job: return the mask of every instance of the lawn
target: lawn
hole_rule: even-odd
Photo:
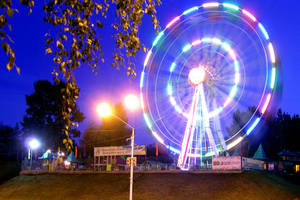
[[[208,200],[212,199],[233,200],[237,199],[242,200],[251,200],[255,199],[260,200],[275,200],[279,199],[290,200],[300,200],[300,186],[294,185],[276,176],[260,172],[245,172],[241,174],[192,174],[188,173],[168,174],[135,174],[134,187],[134,200]],[[128,199],[129,182],[129,178],[128,174],[102,174],[68,175],[59,175],[47,174],[45,175],[34,175],[36,176],[23,175],[16,177],[0,185],[0,199],[14,199],[18,200],[29,199],[41,199],[45,200],[60,199],[66,200],[70,199],[75,200],[91,200],[95,199],[106,200],[119,200]]]

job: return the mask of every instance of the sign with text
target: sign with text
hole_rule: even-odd
[[[213,157],[212,160],[212,169],[215,170],[241,170],[241,156],[232,156],[230,157]]]
[[[249,169],[264,170],[264,161],[254,159],[250,158],[243,157],[242,160],[242,167],[245,169]]]
[[[131,146],[112,146],[108,147],[95,147],[94,150],[94,157],[103,156],[118,156],[131,155]],[[144,145],[135,145],[134,148],[134,155],[146,155],[146,146]]]

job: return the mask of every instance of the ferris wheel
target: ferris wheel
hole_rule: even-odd
[[[230,3],[211,2],[190,8],[170,21],[154,40],[151,47],[146,56],[140,82],[140,97],[144,120],[154,137],[172,151],[178,154],[178,166],[183,170],[201,164],[205,158],[218,155],[229,150],[242,141],[244,137],[250,135],[260,122],[270,103],[275,86],[276,76],[276,60],[274,48],[266,29],[257,19],[254,15],[247,10]]]

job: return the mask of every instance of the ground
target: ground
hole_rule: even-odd
[[[235,199],[244,200],[251,200],[255,199],[260,200],[300,200],[300,186],[292,184],[274,175],[261,172],[245,172],[241,174],[198,174],[184,173],[170,174],[166,173],[160,174],[135,174],[134,187],[134,200],[194,200],[209,200],[214,199],[231,200]],[[70,199],[75,200],[91,200],[95,199],[108,200],[119,200],[128,199],[129,183],[129,178],[128,174],[102,174],[62,175],[47,174],[43,175],[24,175],[18,176],[0,185],[0,199],[14,199],[18,200],[29,199],[41,199],[45,200],[60,199],[66,200]]]

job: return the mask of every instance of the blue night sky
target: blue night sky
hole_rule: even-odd
[[[10,35],[15,42],[13,47],[16,51],[16,63],[21,69],[21,73],[19,76],[15,69],[9,72],[4,66],[6,58],[2,50],[0,52],[0,111],[1,109],[0,122],[13,126],[13,125],[22,121],[26,109],[25,100],[25,95],[33,93],[33,83],[38,80],[45,79],[52,80],[52,63],[50,57],[45,55],[44,40],[44,35],[47,31],[49,27],[42,20],[43,13],[41,4],[37,3],[31,15],[27,17],[27,11],[23,8],[18,8],[21,12],[15,15],[12,20],[13,30]],[[244,8],[246,8],[254,14],[264,25],[268,31],[277,52],[280,56],[282,64],[283,90],[282,97],[278,105],[284,111],[292,114],[296,113],[300,113],[300,95],[299,88],[300,68],[298,65],[300,58],[300,14],[299,16],[300,5],[299,1],[295,0],[284,1],[274,0],[252,0],[244,1],[230,1]],[[104,22],[103,39],[105,62],[100,68],[98,75],[94,75],[88,66],[83,66],[76,71],[76,79],[81,90],[78,103],[81,110],[86,115],[86,120],[79,127],[83,131],[90,121],[100,121],[95,112],[95,108],[98,102],[105,100],[116,103],[120,101],[126,93],[131,92],[138,93],[139,78],[142,67],[145,54],[141,52],[136,56],[136,70],[138,75],[136,79],[130,81],[123,69],[119,71],[110,66],[112,54],[112,48],[114,45],[112,38],[112,30],[109,25],[113,20],[113,13],[110,18]],[[200,5],[204,1],[180,0],[165,0],[162,5],[158,9],[158,18],[163,27],[172,19],[187,9],[196,5]],[[142,118],[141,112],[135,114],[135,120],[137,143],[150,143],[154,142],[147,130],[144,122]],[[151,24],[151,17],[144,17],[142,26],[140,33],[141,40],[147,47],[151,46],[155,34]]]

